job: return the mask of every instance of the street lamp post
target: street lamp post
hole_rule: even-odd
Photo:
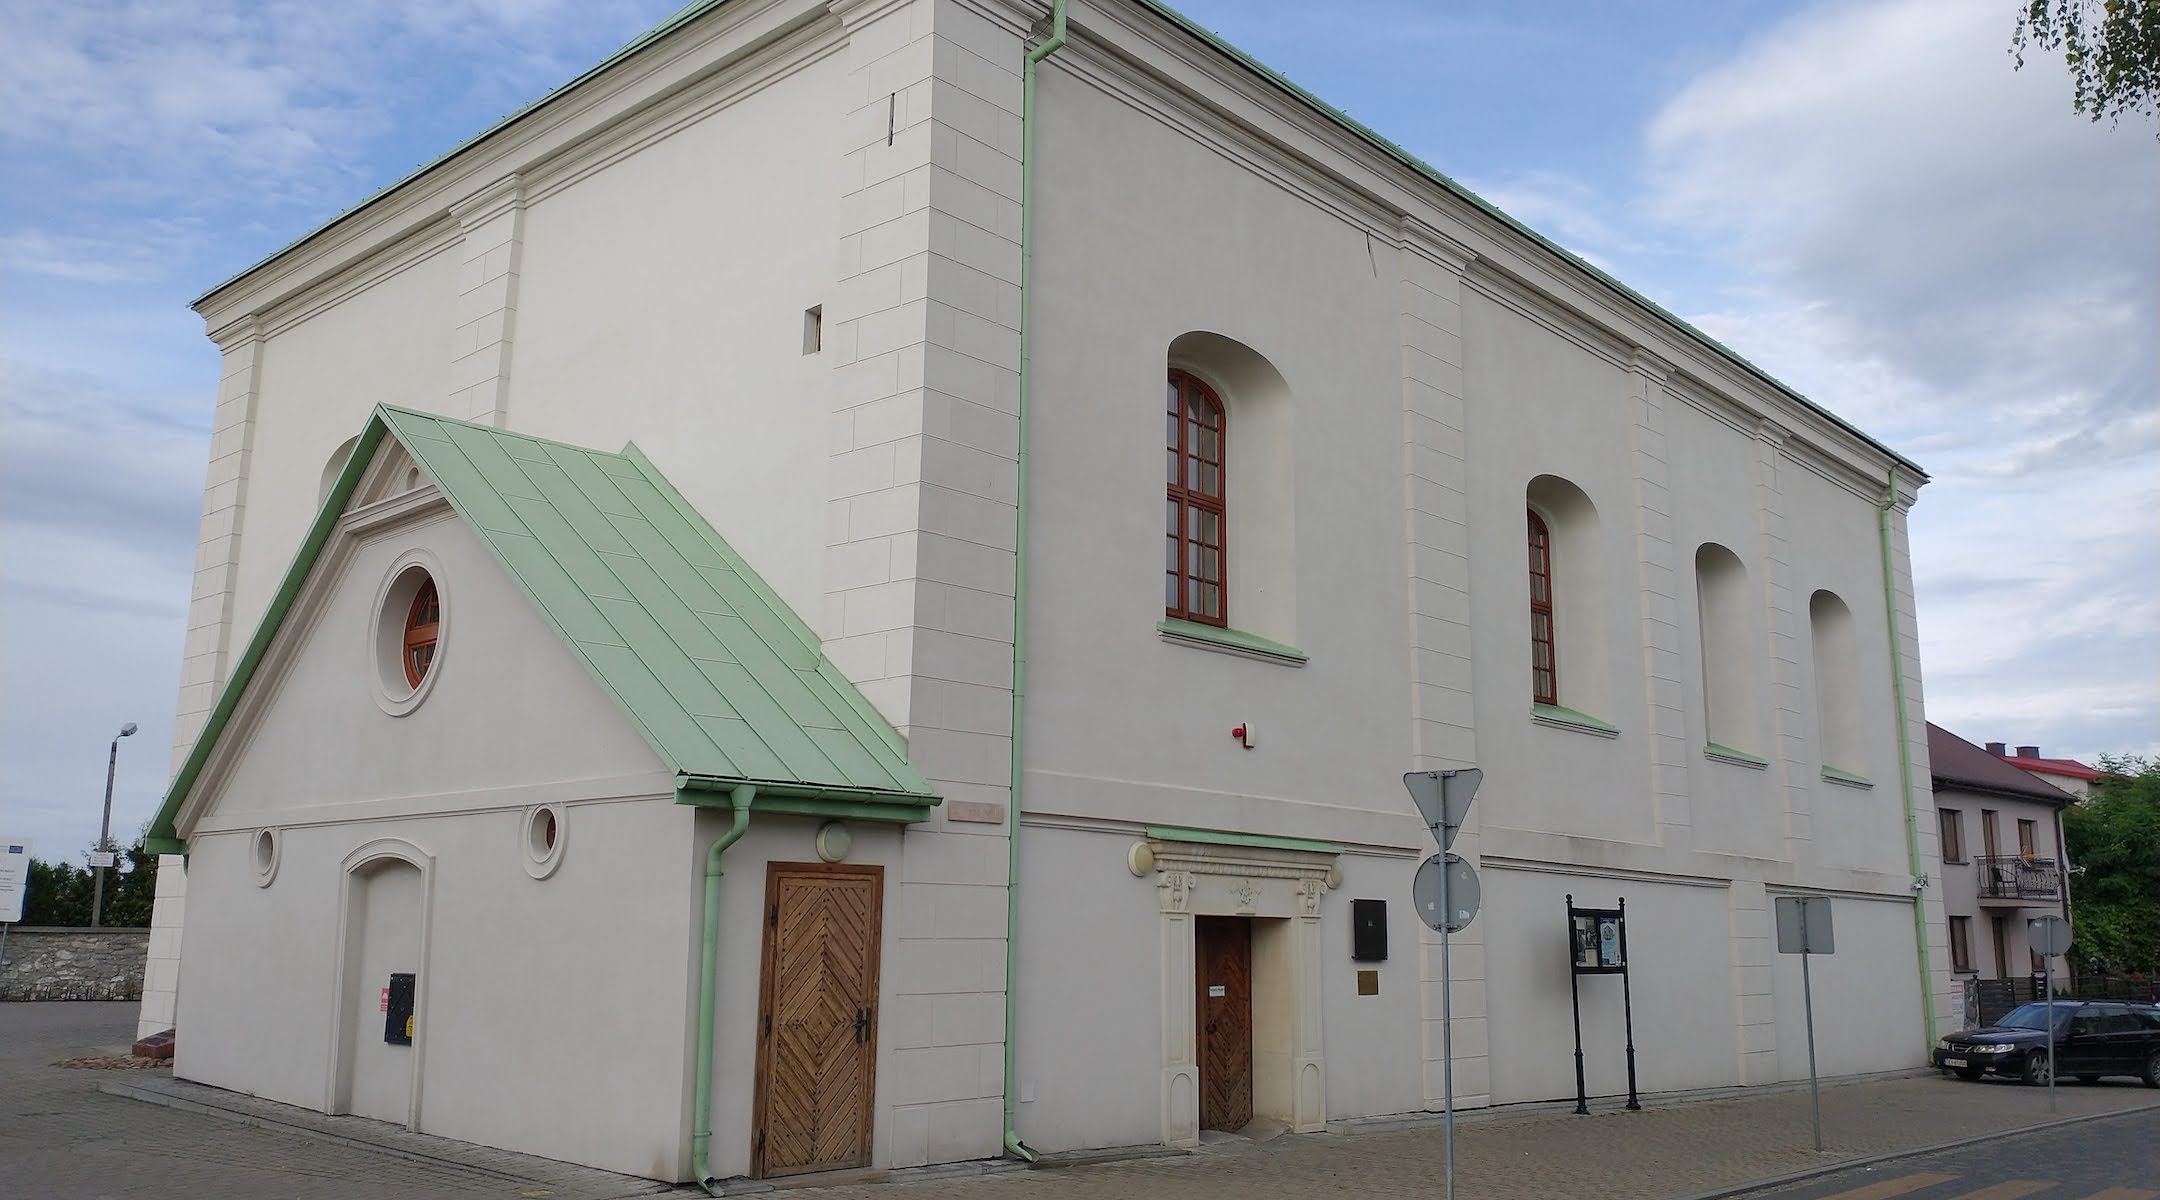
[[[108,762],[108,776],[105,791],[101,831],[98,847],[100,853],[111,853],[109,831],[113,789],[116,770],[118,740],[137,733],[137,725],[131,721],[123,725],[111,743]],[[101,924],[102,900],[106,868],[101,864],[96,867],[91,925],[95,928]]]

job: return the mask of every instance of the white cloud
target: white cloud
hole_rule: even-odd
[[[1976,738],[2036,742],[2082,754],[2160,745],[2160,397],[2160,224],[2152,217],[2160,170],[2149,128],[2096,126],[2071,113],[2060,63],[2036,58],[2014,73],[2006,57],[2007,21],[1993,7],[1949,0],[1822,4],[1762,33],[1732,58],[1682,87],[1647,126],[1648,208],[1661,220],[1727,251],[1728,285],[1695,320],[1742,353],[1924,461],[1936,479],[1912,517],[1930,714]]]

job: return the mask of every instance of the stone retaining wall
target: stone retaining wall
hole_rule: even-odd
[[[135,1000],[141,998],[150,931],[144,928],[34,927],[9,926],[0,958],[0,1001],[49,1000]]]

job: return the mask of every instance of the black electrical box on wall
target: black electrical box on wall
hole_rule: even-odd
[[[1353,944],[1353,960],[1361,962],[1385,961],[1387,957],[1386,901],[1377,899],[1353,899],[1352,904]]]
[[[412,1041],[415,1001],[416,975],[411,973],[393,973],[385,990],[385,1016],[384,1041],[389,1044],[410,1045]]]

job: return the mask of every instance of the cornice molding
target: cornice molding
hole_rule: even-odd
[[[226,323],[209,331],[208,336],[219,348],[221,352],[229,354],[235,351],[262,342],[268,335],[264,323],[255,313],[243,313]]]
[[[677,30],[574,89],[440,161],[204,296],[194,307],[211,329],[219,328],[241,312],[270,313],[313,289],[345,286],[368,259],[438,224],[457,229],[451,205],[479,192],[488,182],[512,175],[526,176],[530,203],[532,173],[577,151],[597,137],[620,136],[648,114],[794,32],[823,25],[838,33],[824,4],[798,0],[736,0]]]
[[[831,0],[826,6],[827,12],[845,26],[851,34],[857,28],[874,22],[892,12],[917,2],[917,0]]]
[[[1416,254],[1457,275],[1465,274],[1478,257],[1474,250],[1413,215],[1404,213],[1399,220],[1396,242],[1399,249]]]
[[[525,202],[523,177],[514,172],[485,186],[473,194],[450,205],[448,211],[450,216],[465,228],[481,225],[501,213],[522,208]]]
[[[1627,365],[1632,372],[1658,383],[1664,383],[1676,372],[1674,365],[1651,351],[1637,346],[1631,353]]]

